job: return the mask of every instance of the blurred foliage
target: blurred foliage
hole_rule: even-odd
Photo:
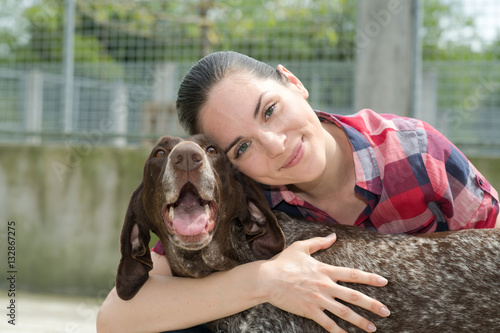
[[[75,61],[119,67],[121,63],[174,60],[179,61],[192,61],[212,51],[230,49],[243,52],[266,61],[308,60],[347,61],[353,60],[355,52],[356,18],[356,1],[338,0],[317,1],[307,0],[204,0],[168,1],[146,0],[76,0]],[[64,0],[0,0],[0,33],[0,62],[34,63],[57,63],[62,62],[64,9]],[[475,26],[473,17],[467,17],[457,1],[423,0],[424,7],[423,24],[423,60],[485,60],[499,58],[500,38],[488,45],[482,40]]]
[[[464,13],[459,1],[427,0],[423,0],[424,5],[422,47],[424,60],[438,60],[442,61],[453,60],[459,60],[463,61],[472,60],[491,60],[494,56],[494,49],[484,39],[479,32],[475,24],[475,18]],[[496,38],[500,41],[500,35]],[[497,48],[497,58],[499,48]]]
[[[99,32],[105,31],[119,38],[134,38],[138,47],[148,47],[155,50],[155,57],[174,60],[196,59],[212,51],[219,49],[231,49],[236,50],[244,48],[255,57],[266,59],[274,58],[313,59],[333,59],[352,58],[354,34],[354,24],[355,2],[342,0],[330,1],[278,0],[273,1],[263,0],[246,1],[236,0],[215,1],[211,0],[191,1],[135,1],[105,2],[93,0],[89,1],[78,1],[78,11],[83,20],[82,31]],[[133,48],[120,48],[109,43],[104,45],[111,54],[119,61],[128,61],[141,60]],[[182,45],[187,53],[177,52]],[[95,36],[101,40],[103,36]]]

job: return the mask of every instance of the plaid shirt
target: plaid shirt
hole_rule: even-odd
[[[365,109],[352,116],[340,116],[317,111],[320,121],[333,123],[345,131],[351,144],[355,165],[356,181],[355,192],[366,200],[367,206],[356,221],[355,225],[385,233],[405,233],[409,234],[473,228],[494,228],[499,209],[497,192],[456,147],[440,133],[428,124],[419,120],[391,115],[384,115]],[[272,209],[282,210],[292,215],[301,216],[311,220],[338,223],[324,212],[311,205],[283,186],[262,186]]]

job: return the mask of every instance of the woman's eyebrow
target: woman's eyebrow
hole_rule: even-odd
[[[261,93],[258,99],[254,113],[254,119],[256,119],[258,117],[262,102],[263,96],[270,91],[268,90]],[[227,154],[232,148],[235,145],[242,139],[242,136],[238,136],[235,140],[233,140],[225,150],[224,148],[224,152]]]
[[[224,152],[227,154],[232,148],[234,146],[242,139],[242,136],[238,136],[225,150],[224,148]]]
[[[254,113],[254,118],[258,118],[257,117],[259,113],[262,101],[264,95],[270,91],[268,90],[263,92],[262,92],[259,97]]]

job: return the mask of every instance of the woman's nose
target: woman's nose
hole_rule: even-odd
[[[260,142],[264,150],[271,159],[281,154],[285,151],[285,145],[286,135],[283,133],[279,133],[271,131],[262,131],[259,136]]]

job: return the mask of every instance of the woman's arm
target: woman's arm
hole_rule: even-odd
[[[390,312],[383,304],[357,291],[338,285],[337,281],[365,284],[380,287],[387,285],[387,280],[379,275],[364,272],[354,269],[342,267],[337,267],[321,263],[312,258],[311,254],[331,246],[336,239],[335,234],[327,237],[318,237],[303,241],[298,241],[292,244],[284,251],[273,259],[266,262],[262,265],[264,269],[269,266],[269,276],[262,280],[269,282],[268,295],[268,302],[286,311],[314,320],[329,332],[344,332],[335,322],[323,312],[327,310],[336,316],[349,322],[368,332],[372,332],[376,330],[375,326],[368,320],[360,316],[348,307],[334,300],[340,299],[348,303],[362,307],[382,317],[389,316]]]
[[[338,285],[336,281],[361,283],[376,286],[386,285],[386,280],[377,275],[346,268],[333,267],[319,262],[312,258],[310,254],[329,247],[336,241],[334,237],[323,237],[295,243],[273,259],[266,261],[259,261],[238,266],[229,271],[216,273],[201,279],[180,278],[171,276],[168,264],[164,256],[152,253],[154,268],[148,280],[135,297],[128,301],[121,300],[113,289],[102,305],[97,318],[97,328],[99,333],[110,332],[158,332],[189,327],[234,314],[264,302],[268,302],[287,311],[313,319],[330,332],[344,332],[323,312],[325,309],[367,331],[374,331],[369,321],[335,300],[337,298],[362,307],[382,316],[389,315],[384,305],[358,292]]]
[[[216,273],[202,279],[195,279],[174,277],[169,274],[170,270],[165,257],[152,252],[152,258],[154,267],[148,280],[131,300],[125,301],[119,298],[114,287],[102,305],[97,318],[97,329],[99,333],[110,332],[159,332],[190,327],[221,317],[244,310],[259,303],[257,296],[252,288],[250,277],[254,270],[253,265],[242,265],[228,272]]]

